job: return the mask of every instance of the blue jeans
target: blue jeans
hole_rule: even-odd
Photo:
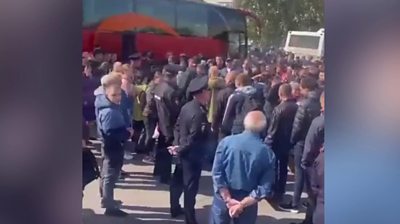
[[[102,166],[100,184],[100,192],[102,197],[101,202],[102,207],[111,209],[115,207],[114,196],[114,190],[116,182],[119,180],[119,176],[123,165],[123,158],[124,152],[122,148],[122,143],[121,146],[117,148],[113,148],[111,153],[106,151],[110,150],[105,149],[103,161]]]
[[[233,224],[255,224],[256,222],[258,211],[258,205],[257,203],[244,209],[243,213],[237,218],[232,219],[229,215],[229,209],[227,208],[225,203],[219,194],[215,194],[214,197],[211,209],[210,216],[209,224],[230,224],[233,219]],[[249,193],[241,191],[230,191],[231,195],[233,199],[240,201],[249,195]]]

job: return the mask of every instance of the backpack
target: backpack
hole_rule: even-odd
[[[254,111],[263,111],[263,105],[262,100],[257,98],[255,94],[253,95],[244,94],[244,100],[242,106],[241,114],[243,115],[243,119],[249,112]]]
[[[236,123],[236,126],[240,127],[240,130],[232,130],[232,133],[239,133],[244,130],[244,126],[243,123],[244,119],[249,112],[254,111],[263,111],[263,106],[261,100],[256,98],[256,94],[251,95],[245,94],[243,94],[244,99],[243,100],[243,104],[238,109],[234,124],[234,127]]]

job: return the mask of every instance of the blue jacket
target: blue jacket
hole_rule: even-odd
[[[212,173],[215,194],[218,193],[221,188],[227,188],[231,190],[238,190],[248,192],[250,196],[258,200],[271,196],[272,192],[272,187],[275,176],[275,155],[262,141],[259,135],[245,130],[243,133],[226,137],[218,145],[213,166]]]
[[[126,141],[129,137],[129,133],[127,130],[126,124],[120,105],[117,105],[111,102],[103,95],[98,95],[95,102],[96,114],[96,118],[99,129],[105,142],[112,142],[116,143]]]
[[[121,112],[123,115],[124,121],[127,128],[130,127],[131,127],[131,119],[133,111],[133,99],[132,99],[123,91],[122,90],[122,95],[121,104],[119,105]],[[95,97],[96,95],[95,104],[95,109],[96,119],[98,116],[98,112],[99,114],[98,108],[96,105],[96,103],[100,103],[97,101],[102,101],[105,99],[104,90],[102,86],[99,86],[94,92]]]

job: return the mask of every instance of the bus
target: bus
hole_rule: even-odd
[[[324,53],[324,29],[321,29],[316,32],[300,31],[289,31],[287,36],[286,43],[284,49],[286,52],[290,52],[298,56],[312,56],[318,58],[323,57]]]
[[[125,60],[132,52],[152,52],[156,60],[165,58],[165,53],[170,52],[176,54],[184,53],[189,56],[201,54],[205,57],[210,58],[217,56],[246,56],[248,47],[247,36],[246,14],[240,10],[211,4],[186,0],[83,0],[83,51],[92,51],[97,45],[108,52],[117,54],[119,59]]]

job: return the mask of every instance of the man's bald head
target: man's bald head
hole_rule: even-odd
[[[113,72],[116,72],[123,73],[123,69],[122,64],[121,62],[115,62],[113,65]]]
[[[265,130],[267,124],[265,115],[260,111],[250,111],[246,116],[244,120],[244,124],[245,130],[250,131],[256,133],[260,133]]]

